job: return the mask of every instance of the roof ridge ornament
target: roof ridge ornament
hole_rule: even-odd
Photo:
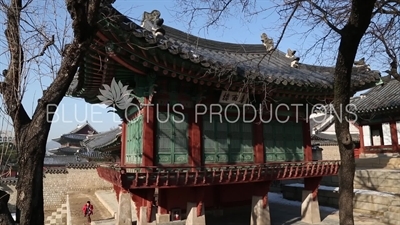
[[[291,50],[289,47],[285,56],[290,59],[293,59],[295,56],[296,50]]]
[[[150,13],[145,11],[143,14],[142,23],[141,22],[141,27],[153,33],[154,36],[156,37],[165,35],[165,30],[162,28],[161,27],[163,24],[164,21],[161,17],[160,19],[161,14],[158,10],[154,10]]]
[[[300,57],[294,57],[291,63],[290,64],[291,67],[294,68],[299,68],[300,63],[299,65],[299,63]]]
[[[266,48],[267,52],[269,52],[273,50],[274,46],[274,42],[272,38],[268,38],[267,34],[266,33],[262,33],[261,36],[261,41]]]
[[[356,61],[354,61],[354,65],[357,69],[367,71],[371,71],[370,66],[369,64],[366,64],[365,59],[364,57]]]

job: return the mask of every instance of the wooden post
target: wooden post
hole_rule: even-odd
[[[201,153],[202,147],[201,148],[202,141],[202,134],[201,130],[202,126],[202,117],[198,118],[195,114],[195,110],[193,108],[190,112],[189,117],[189,157],[188,161],[190,166],[196,167],[200,167],[202,164],[202,151]],[[196,121],[196,116],[197,118],[197,124]]]
[[[127,133],[126,128],[127,130],[127,125],[125,121],[122,124],[121,142],[121,149],[120,160],[121,166],[125,166],[126,164],[126,144],[127,136],[126,138]]]
[[[145,102],[145,106],[143,110],[143,140],[142,138],[143,144],[143,149],[142,166],[153,166],[154,164],[154,142],[155,144],[154,135],[155,126],[154,117],[155,117],[154,106],[150,105],[151,102],[146,97]]]
[[[392,147],[393,151],[399,151],[397,130],[396,123],[396,121],[391,121],[390,124],[391,137],[392,143]]]
[[[312,161],[313,159],[311,141],[311,135],[309,122],[307,118],[303,121],[303,137],[304,155],[304,161]]]
[[[256,118],[258,119],[254,122],[253,123],[253,138],[254,158],[254,163],[260,164],[265,163],[264,144],[263,127],[263,123],[261,122],[259,117]]]
[[[365,153],[364,140],[363,127],[362,125],[358,125],[359,132],[360,146],[359,151],[359,155],[363,154]]]

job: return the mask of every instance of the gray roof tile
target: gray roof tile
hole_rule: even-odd
[[[121,134],[121,127],[118,127],[118,128],[105,132],[104,132],[90,136],[84,141],[84,145],[91,150],[94,150],[105,146],[114,142],[118,140],[118,139]]]
[[[362,95],[356,100],[352,103],[356,106],[356,112],[359,114],[366,114],[376,112],[380,112],[388,110],[400,109],[400,82],[394,79],[387,82],[382,84],[383,85],[378,85],[374,87],[367,92]]]
[[[163,26],[166,32],[165,36],[157,39],[149,32],[120,13],[110,5],[102,5],[102,12],[105,18],[113,24],[99,28],[102,32],[111,36],[116,36],[124,42],[135,42],[135,45],[142,45],[142,50],[147,48],[152,49],[151,54],[163,54],[159,51],[154,51],[154,48],[158,48],[163,51],[171,57],[179,57],[191,63],[199,65],[205,70],[210,69],[219,72],[224,71],[234,75],[238,75],[243,78],[249,76],[260,82],[265,82],[271,85],[291,86],[318,89],[327,89],[326,93],[332,94],[334,76],[332,67],[325,67],[302,64],[297,69],[290,67],[291,59],[285,58],[285,53],[278,50],[269,56],[266,56],[266,48],[261,44],[237,44],[214,41],[193,36],[173,28],[167,26]],[[351,81],[352,85],[353,91],[358,91],[369,87],[379,80],[380,74],[378,71],[373,71],[362,69],[354,69]],[[78,96],[84,93],[83,86],[74,84],[77,87],[70,94]],[[78,82],[84,82],[82,78]]]

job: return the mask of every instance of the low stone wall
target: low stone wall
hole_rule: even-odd
[[[66,199],[67,193],[77,191],[81,192],[97,190],[109,190],[113,188],[112,184],[102,179],[98,176],[96,168],[94,166],[83,168],[78,167],[72,168],[61,167],[55,168],[48,168],[44,174],[43,185],[44,204],[45,210],[54,210],[62,204],[66,203]],[[11,211],[15,212],[16,197],[17,193],[15,189],[15,182],[8,182],[6,183],[0,183],[0,189],[7,191],[11,195],[10,197],[9,206]]]
[[[338,208],[338,188],[334,187],[322,186],[322,184],[319,188],[318,193],[318,201],[320,206],[327,206],[331,207]],[[298,201],[302,201],[302,191],[304,188],[304,184],[300,183],[294,183],[292,184],[288,184],[282,185],[282,190],[283,198],[290,200]]]
[[[320,148],[322,148],[322,160],[340,160],[340,156],[339,149],[337,145],[327,146],[322,146],[321,144]]]
[[[398,158],[398,153],[388,153],[386,154],[360,154],[360,158],[356,160],[356,166],[357,168],[372,169],[400,169],[400,158]]]

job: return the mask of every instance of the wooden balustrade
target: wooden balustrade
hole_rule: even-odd
[[[97,170],[100,177],[114,184],[128,189],[143,188],[161,188],[191,186],[203,186],[221,184],[228,184],[276,180],[280,180],[326,176],[337,175],[340,167],[340,161],[314,161],[310,162],[294,162],[270,163],[254,165],[245,165],[198,167],[141,167],[119,168],[103,166],[98,167]]]

